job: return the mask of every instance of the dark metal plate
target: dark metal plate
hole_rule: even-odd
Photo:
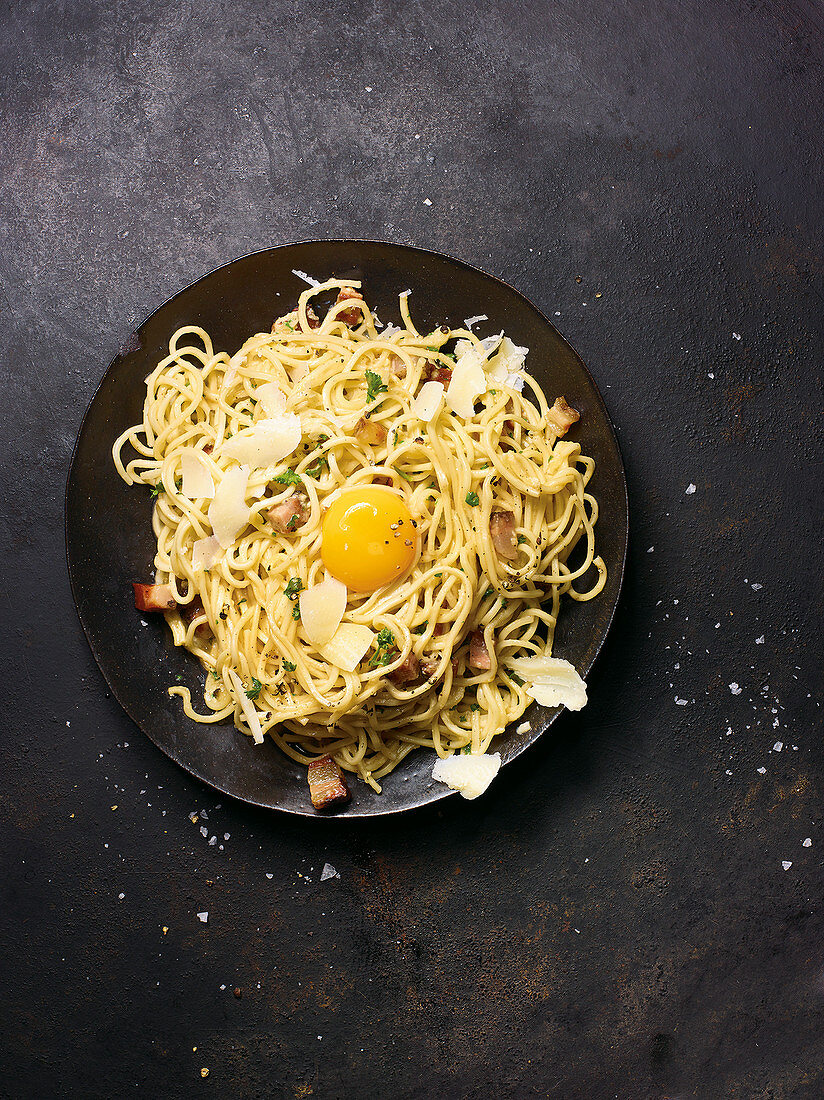
[[[291,245],[250,254],[213,271],[172,298],[151,315],[110,365],[86,413],[74,451],[67,485],[66,540],[71,585],[79,616],[94,655],[111,690],[128,714],[158,747],[189,772],[220,791],[259,806],[312,815],[304,769],[282,754],[271,740],[258,747],[229,722],[207,726],[188,721],[177,698],[168,697],[167,687],[181,677],[197,703],[204,673],[192,655],[174,647],[162,616],[143,616],[133,608],[131,581],[151,577],[154,551],[149,493],[122,483],[111,460],[111,444],[126,427],[141,420],[146,377],[167,350],[169,337],[180,325],[198,323],[210,333],[216,349],[234,351],[251,334],[268,328],[274,316],[290,309],[306,284],[292,272],[297,269],[318,277],[362,278],[366,297],[384,322],[398,321],[397,295],[411,287],[411,315],[422,329],[442,323],[461,325],[465,317],[486,313],[491,320],[475,328],[481,336],[503,329],[516,343],[530,347],[528,366],[550,398],[562,393],[583,414],[574,436],[598,463],[591,487],[599,502],[598,546],[610,573],[604,592],[589,604],[563,603],[554,652],[569,659],[586,678],[606,637],[621,589],[628,534],[628,508],[624,471],[615,435],[601,396],[579,356],[541,312],[514,289],[491,276],[446,256],[405,246],[363,241],[324,241]],[[336,817],[380,815],[409,809],[451,795],[449,789],[431,780],[432,752],[413,753],[384,781],[382,796],[354,780],[352,801]],[[533,706],[526,713],[532,728],[520,736],[511,728],[495,745],[505,763],[525,751],[563,711]]]

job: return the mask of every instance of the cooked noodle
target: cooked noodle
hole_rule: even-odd
[[[506,669],[511,657],[550,652],[561,596],[586,601],[602,591],[606,568],[595,552],[596,499],[586,490],[596,464],[573,442],[558,439],[547,422],[548,404],[542,389],[526,374],[531,398],[498,380],[475,402],[476,415],[463,420],[444,404],[432,423],[421,423],[412,408],[426,362],[453,368],[454,360],[441,349],[456,339],[481,344],[467,328],[418,334],[401,295],[402,329],[382,333],[365,303],[362,322],[350,328],[336,317],[351,303],[334,304],[314,331],[306,312],[315,297],[360,283],[334,280],[302,292],[296,313],[280,319],[273,332],[252,336],[233,357],[214,350],[209,334],[195,326],[182,327],[170,339],[169,352],[148,377],[143,422],[125,431],[112,448],[115,464],[124,481],[159,488],[153,514],[156,582],[168,584],[182,609],[199,597],[204,610],[188,623],[177,611],[166,615],[176,644],[191,651],[206,669],[205,714],[195,710],[187,687],[170,686],[191,719],[208,724],[232,716],[239,730],[248,732],[233,672],[253,701],[261,726],[291,758],[306,764],[326,753],[379,791],[379,781],[416,747],[433,747],[440,757],[465,748],[478,754],[532,703],[522,682]],[[344,621],[391,632],[394,644],[377,664],[373,650],[352,673],[329,664],[306,640],[285,588],[297,576],[305,589],[325,579],[320,553],[324,504],[335,490],[373,484],[377,479],[401,492],[418,526],[421,555],[406,576],[369,595],[349,592]],[[223,443],[264,416],[255,395],[257,386],[274,381],[286,395],[286,411],[301,416],[302,443],[293,455],[271,467],[252,469],[247,486],[251,522],[211,569],[193,569],[193,545],[212,534],[208,499],[188,499],[181,491],[181,452],[197,448],[217,484],[234,461],[220,455]],[[307,520],[296,530],[278,534],[266,516],[271,507],[289,499],[296,490],[274,479],[289,468],[302,478]],[[489,532],[492,508],[514,512],[519,556],[511,563],[498,558]],[[421,681],[395,685],[390,677],[412,652],[438,670]],[[484,631],[492,666],[488,671],[468,667],[468,638],[478,627]],[[386,441],[372,447],[353,433],[364,412],[387,429]],[[366,370],[377,373],[387,390],[367,405]],[[125,463],[120,453],[127,442],[139,456]],[[568,559],[581,540],[574,569]]]

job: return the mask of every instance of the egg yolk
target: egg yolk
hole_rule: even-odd
[[[418,553],[417,532],[410,512],[403,498],[388,488],[377,486],[364,486],[342,492],[331,504],[322,522],[321,557],[328,572],[355,592],[372,592],[403,576],[415,561]]]

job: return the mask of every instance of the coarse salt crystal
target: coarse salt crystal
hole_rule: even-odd
[[[423,200],[424,205],[431,206],[432,204],[431,200],[427,198]]]
[[[759,767],[756,771],[760,774],[765,774],[766,772],[766,768],[764,767]]]
[[[332,878],[341,877],[334,867],[330,863],[325,863],[320,876],[320,881],[325,881]]]
[[[741,694],[742,690],[740,686],[735,682],[729,684],[729,689],[733,695],[737,695]]]
[[[760,645],[765,643],[765,636],[763,635],[756,639],[756,640],[755,644]]]
[[[751,586],[754,591],[760,591],[763,587],[763,585],[758,583],[753,583]]]
[[[811,838],[808,837],[802,842],[802,846],[808,848],[812,846],[812,842]]]
[[[738,341],[740,341],[742,338],[740,334],[736,332],[732,332],[732,337]]]
[[[197,914],[198,919],[204,924],[208,923],[208,919],[209,915],[208,911],[204,911],[206,912],[201,912]]]
[[[688,701],[688,700],[684,699],[680,699],[676,697],[675,700],[676,705],[683,706],[687,705]]]
[[[782,868],[786,871],[790,869],[792,865],[792,861],[785,860],[783,861],[782,862]]]
[[[125,898],[125,893],[120,892],[118,896],[119,899],[122,900]]]
[[[777,741],[773,747],[773,751],[777,752],[781,752],[783,748],[783,742]]]
[[[696,486],[694,483],[690,483],[686,489],[685,492],[686,495],[693,495],[696,491]]]

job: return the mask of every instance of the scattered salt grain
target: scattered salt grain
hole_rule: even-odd
[[[781,752],[783,748],[783,742],[777,741],[773,747],[773,751],[777,752]]]
[[[742,690],[740,686],[735,682],[729,684],[729,689],[733,695],[737,695],[741,694]]]
[[[647,553],[652,553],[654,550],[654,546],[652,546],[647,549]]]
[[[214,846],[217,842],[217,838],[214,834],[209,840],[209,846]]]
[[[201,912],[197,914],[198,919],[204,924],[208,923],[208,919],[209,915],[208,911],[204,912]]]
[[[758,583],[753,583],[751,586],[754,591],[760,591],[763,587],[763,585]]]
[[[325,862],[320,877],[320,881],[325,881],[334,878],[340,878],[339,874],[331,864]]]
[[[811,838],[808,837],[802,842],[802,846],[808,848],[812,846],[812,842]]]
[[[201,836],[205,838],[208,836],[208,830],[205,826],[201,826],[199,831],[200,831]]]
[[[782,862],[782,867],[784,871],[786,871],[790,869],[792,865],[792,861],[789,861],[785,860],[783,861]]]
[[[123,900],[125,897],[125,893],[123,893],[121,892],[118,896],[119,900]]]
[[[424,205],[431,206],[432,204],[431,200],[427,198],[423,200]]]
[[[765,774],[766,772],[766,768],[764,767],[759,767],[756,771],[760,774]]]
[[[765,643],[765,636],[763,635],[756,639],[755,644],[757,645],[761,645]]]
[[[696,491],[696,486],[694,483],[690,483],[686,489],[685,492],[686,495],[693,495]]]
[[[266,873],[266,878],[270,880],[273,878],[273,874],[271,873]]]
[[[676,697],[675,700],[676,705],[683,706],[687,705],[688,701],[688,700],[684,699],[680,699]]]
[[[742,339],[741,335],[735,332],[732,332],[732,337],[738,341]]]
[[[230,834],[228,833],[224,833],[223,837],[224,841],[228,841],[230,838]]]

